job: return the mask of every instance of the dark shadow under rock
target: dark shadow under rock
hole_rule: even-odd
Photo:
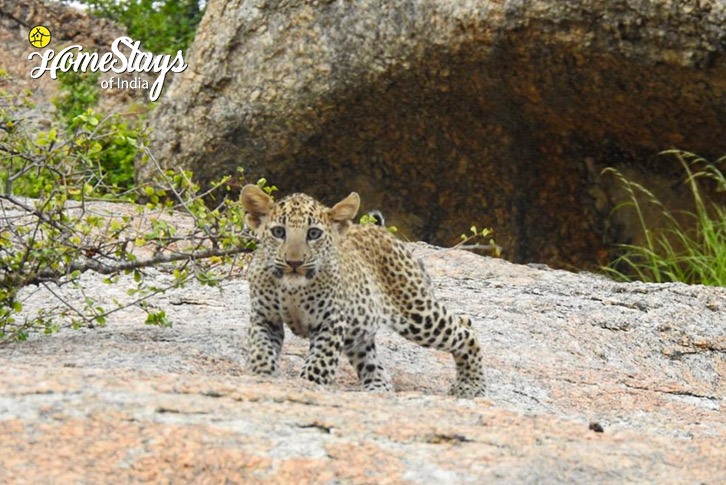
[[[666,200],[688,200],[679,163],[656,155],[675,146],[713,158],[726,152],[726,28],[726,7],[719,2],[700,2],[697,6],[667,2],[605,2],[590,0],[482,3],[454,2],[341,3],[325,2],[294,6],[272,2],[264,5],[240,0],[212,0],[199,30],[187,72],[177,78],[166,100],[154,114],[153,148],[164,165],[192,169],[204,184],[244,166],[251,179],[264,175],[284,192],[305,191],[331,203],[353,189],[361,193],[365,209],[378,208],[407,235],[449,245],[472,224],[492,226],[506,258],[517,262],[540,261],[556,266],[593,267],[606,261],[611,243],[637,240],[637,229],[627,217],[609,218],[611,210],[623,198],[613,179],[599,175],[603,168],[614,165],[636,180],[647,180]]]

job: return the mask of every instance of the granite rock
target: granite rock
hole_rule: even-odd
[[[469,253],[413,244],[431,275],[438,295],[454,309],[470,314],[484,349],[488,388],[485,398],[458,400],[445,394],[455,372],[449,355],[416,346],[387,330],[379,335],[379,351],[393,377],[396,392],[388,394],[361,393],[350,365],[343,363],[334,384],[323,388],[298,379],[308,342],[288,333],[282,357],[282,375],[275,378],[257,378],[245,372],[245,331],[250,306],[243,266],[221,292],[194,284],[151,301],[175,323],[170,329],[144,326],[144,313],[135,307],[112,315],[105,327],[31,337],[29,341],[0,348],[0,481],[11,483],[121,483],[135,481],[217,483],[603,483],[622,482],[719,483],[726,479],[726,289],[678,284],[617,283],[595,274],[576,274],[539,265],[518,265]],[[124,300],[134,281],[122,277],[118,285],[104,285],[96,275],[84,274],[80,282],[89,297]],[[23,293],[25,311],[32,312],[52,302],[47,292],[30,288]],[[162,283],[170,277],[164,270],[148,270],[152,282]],[[69,302],[80,301],[77,291],[58,289]]]

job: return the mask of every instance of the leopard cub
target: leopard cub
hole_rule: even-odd
[[[260,241],[248,271],[251,306],[248,365],[253,373],[270,374],[278,372],[285,323],[296,335],[311,339],[301,377],[325,385],[333,380],[339,363],[339,356],[343,351],[355,369],[364,388],[373,391],[391,391],[391,378],[377,356],[375,334],[380,325],[388,325],[404,337],[423,346],[451,352],[456,364],[457,378],[450,391],[453,395],[469,398],[482,395],[484,390],[481,349],[468,317],[453,314],[435,297],[427,274],[405,245],[384,228],[374,224],[359,225],[351,222],[359,210],[360,197],[354,192],[330,209],[306,194],[294,194],[275,202],[258,186],[246,185],[241,196],[247,222]]]

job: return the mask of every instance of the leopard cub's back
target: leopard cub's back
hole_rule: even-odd
[[[382,303],[387,306],[387,310],[403,313],[416,304],[417,295],[429,292],[431,287],[429,278],[419,260],[415,258],[405,244],[397,239],[386,229],[375,224],[353,225],[339,245],[344,275],[347,270],[353,273],[349,280],[363,280],[374,286],[383,296]]]

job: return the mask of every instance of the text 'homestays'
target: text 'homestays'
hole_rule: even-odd
[[[155,101],[160,97],[167,72],[181,73],[188,67],[184,61],[182,51],[178,50],[173,60],[171,55],[157,55],[141,50],[139,41],[135,41],[129,37],[119,37],[112,43],[111,51],[101,55],[96,52],[83,52],[83,47],[76,45],[69,46],[61,50],[56,54],[53,49],[47,49],[43,53],[33,52],[28,57],[29,61],[38,56],[41,60],[41,64],[31,70],[31,77],[35,79],[40,77],[49,72],[52,79],[56,79],[58,71],[65,72],[71,71],[80,72],[105,72],[112,71],[118,74],[125,73],[155,73],[159,75],[151,86],[148,99]],[[128,48],[129,53],[122,52],[122,47]]]

